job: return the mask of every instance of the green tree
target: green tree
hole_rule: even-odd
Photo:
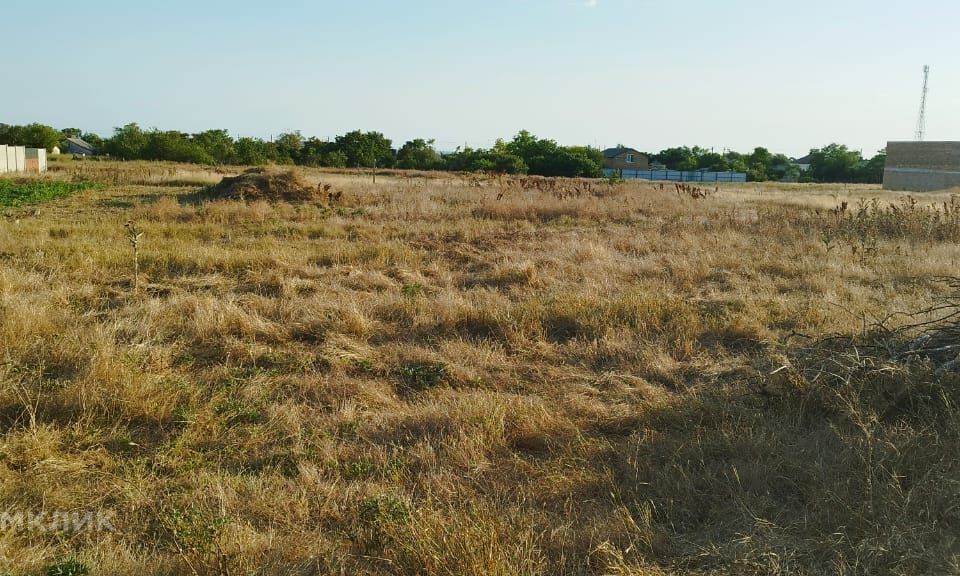
[[[401,147],[397,154],[397,166],[403,169],[426,170],[434,170],[441,169],[444,164],[443,159],[434,147],[435,141],[433,140],[416,139],[407,142]]]
[[[772,156],[771,165],[768,171],[768,176],[773,180],[779,181],[788,180],[795,180],[799,177],[800,171],[799,167],[793,164],[789,157],[783,154],[776,154]]]
[[[261,139],[246,137],[242,137],[237,139],[234,145],[234,152],[232,157],[230,163],[235,165],[258,166],[266,164],[270,162],[275,154],[275,149]]]
[[[810,176],[817,182],[855,182],[858,176],[857,171],[862,158],[859,152],[850,150],[844,145],[833,143],[823,148],[811,150]]]
[[[749,181],[766,181],[770,179],[770,172],[772,168],[773,156],[768,149],[762,147],[758,147],[746,158],[747,168],[747,176]]]
[[[205,149],[185,133],[177,131],[167,131],[153,130],[146,134],[147,142],[141,152],[141,158],[151,160],[158,160],[202,164],[212,164],[216,161]]]
[[[81,138],[92,146],[99,153],[103,149],[104,143],[104,139],[100,135],[93,133],[88,132],[82,134]]]
[[[671,170],[692,171],[697,169],[700,163],[692,150],[685,146],[681,147],[669,148],[662,151],[653,158]]]
[[[286,164],[290,164],[299,163],[301,152],[304,146],[304,140],[299,130],[294,132],[281,134],[274,143],[276,147],[280,162]]]
[[[230,163],[234,155],[234,141],[226,129],[218,129],[216,130],[207,130],[193,135],[192,140],[196,145],[200,147],[213,162],[217,164],[225,164]]]
[[[348,158],[342,150],[336,149],[332,149],[325,152],[322,157],[321,165],[326,167],[341,168],[346,168],[348,165]]]
[[[492,150],[472,149],[468,147],[445,158],[448,169],[455,171],[479,172],[478,171],[508,174],[524,174],[528,173],[528,167],[520,157],[497,149]]]
[[[393,165],[394,160],[391,146],[392,142],[379,132],[369,132],[353,131],[336,138],[337,148],[346,156],[348,166],[353,167],[389,167]]]
[[[707,152],[698,157],[698,168],[718,172],[723,172],[729,170],[729,163],[726,158],[722,154],[714,152]]]
[[[883,182],[883,178],[885,166],[886,156],[885,151],[880,151],[873,157],[869,161],[863,162],[858,167],[856,181],[864,183],[878,184]]]
[[[121,127],[115,128],[113,136],[108,139],[104,142],[104,149],[107,154],[123,160],[131,160],[143,158],[143,154],[148,142],[148,135],[135,123],[131,123]]]
[[[602,177],[602,152],[586,147],[562,147],[552,140],[539,138],[523,129],[509,142],[498,140],[492,151],[496,154],[515,157],[522,160],[530,174],[555,177]]]
[[[31,147],[36,148],[43,148],[50,151],[62,141],[62,134],[57,130],[51,127],[36,123],[22,126],[12,125],[0,125],[0,144]]]
[[[548,158],[544,175],[564,177],[581,177],[598,178],[603,176],[602,168],[603,160],[602,152],[596,149],[585,147],[559,147],[553,155]]]

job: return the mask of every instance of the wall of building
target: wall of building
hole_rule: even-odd
[[[604,168],[610,169],[649,170],[649,160],[647,156],[639,153],[634,153],[634,159],[633,163],[626,163],[627,153],[624,153],[612,158],[604,158]]]
[[[921,192],[943,190],[960,186],[960,142],[888,142],[883,187],[888,190]]]

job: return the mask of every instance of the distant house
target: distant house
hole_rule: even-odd
[[[80,138],[75,138],[68,138],[62,143],[61,152],[65,154],[70,154],[84,156],[92,156],[96,154],[96,150],[92,145]]]
[[[801,172],[805,172],[809,170],[811,166],[811,155],[809,154],[803,157],[791,160],[791,164],[798,167]]]
[[[603,168],[606,170],[649,170],[649,158],[644,154],[632,148],[621,147],[604,150]]]

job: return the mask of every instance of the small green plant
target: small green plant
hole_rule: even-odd
[[[365,461],[355,461],[348,466],[349,475],[354,478],[359,478],[369,476],[375,470],[375,466],[371,462]]]
[[[46,574],[48,576],[85,576],[89,574],[89,568],[84,564],[78,560],[71,558],[48,567]]]
[[[448,377],[448,370],[446,366],[442,364],[427,363],[419,362],[411,362],[402,364],[395,369],[395,373],[403,382],[406,387],[412,390],[421,390],[439,385]]]
[[[181,550],[197,553],[209,552],[215,548],[217,538],[228,523],[228,518],[221,516],[212,516],[194,508],[181,510],[177,509],[167,511],[162,517],[162,523],[174,540],[176,547]]]
[[[391,495],[379,495],[369,497],[360,502],[358,509],[359,518],[362,524],[379,526],[392,522],[400,522],[406,520],[410,514],[410,510],[408,505],[398,497]]]
[[[419,283],[411,283],[409,284],[404,284],[401,290],[401,294],[409,298],[414,298],[421,295],[425,292],[425,288],[423,284]]]

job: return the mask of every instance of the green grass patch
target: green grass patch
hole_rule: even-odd
[[[67,197],[78,192],[101,187],[101,184],[90,182],[68,182],[48,180],[22,180],[0,179],[0,207],[15,207],[45,202]]]

